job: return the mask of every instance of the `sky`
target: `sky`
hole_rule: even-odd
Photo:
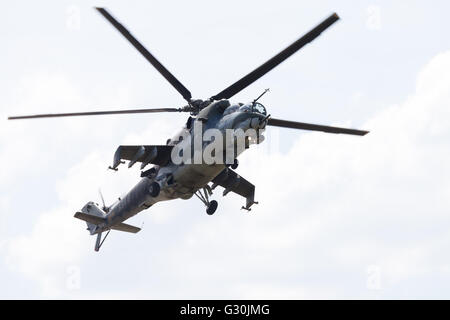
[[[233,1],[173,1],[169,3],[149,1],[71,1],[9,2],[0,11],[0,34],[3,43],[0,86],[0,299],[387,299],[450,299],[450,147],[450,51],[448,1],[399,1]],[[371,131],[369,135],[360,137],[271,128],[267,130],[265,143],[242,154],[237,172],[257,186],[255,198],[259,202],[250,213],[239,210],[246,200],[232,193],[223,198],[219,189],[212,197],[220,203],[215,215],[208,216],[202,203],[195,198],[159,203],[127,221],[144,229],[136,235],[112,231],[99,253],[93,251],[95,238],[88,235],[85,224],[72,216],[90,200],[100,201],[99,188],[110,204],[139,182],[139,166],[114,172],[107,169],[119,144],[163,144],[186,120],[185,114],[132,115],[21,121],[6,121],[8,115],[148,107],[183,107],[183,98],[92,7],[105,6],[198,98],[209,98],[261,64],[335,11],[342,19],[309,45],[233,98],[233,102],[250,102],[266,88],[271,90],[261,101],[272,116],[284,119],[357,128]]]

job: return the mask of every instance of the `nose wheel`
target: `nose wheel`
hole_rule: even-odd
[[[207,207],[206,212],[209,215],[213,215],[215,212],[218,206],[218,202],[216,200],[212,200]]]
[[[213,215],[217,209],[218,205],[218,202],[214,200],[210,201],[208,197],[212,195],[212,191],[211,189],[207,184],[206,186],[194,193],[205,205],[206,207],[206,213],[209,215]]]

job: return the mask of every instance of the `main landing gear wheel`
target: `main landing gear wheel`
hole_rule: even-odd
[[[214,200],[210,201],[210,202],[207,207],[206,212],[209,215],[213,215],[215,212],[218,206],[218,202]]]
[[[149,192],[152,197],[157,197],[159,195],[160,191],[160,185],[156,182],[154,182],[150,185]]]
[[[206,186],[194,193],[204,204],[206,207],[206,213],[209,215],[213,215],[217,209],[218,205],[217,201],[213,200],[211,202],[208,197],[212,195],[212,191],[211,189],[207,184]]]

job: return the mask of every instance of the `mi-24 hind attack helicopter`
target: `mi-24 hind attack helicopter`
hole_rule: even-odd
[[[136,233],[141,229],[124,223],[124,221],[158,202],[180,198],[188,199],[195,195],[203,202],[209,215],[213,215],[217,208],[217,201],[209,199],[217,185],[224,188],[223,196],[232,191],[245,198],[247,204],[241,208],[249,210],[254,203],[255,186],[234,171],[238,165],[236,157],[253,143],[261,143],[264,137],[258,133],[257,137],[250,142],[251,137],[245,137],[243,150],[233,153],[232,161],[218,162],[212,164],[191,162],[175,163],[172,153],[175,147],[179,148],[184,144],[191,144],[195,137],[194,129],[198,124],[202,124],[201,134],[210,129],[217,129],[225,136],[227,130],[252,129],[261,130],[268,126],[365,136],[368,131],[334,127],[276,119],[267,114],[265,107],[257,101],[261,96],[249,103],[230,104],[229,99],[273,69],[304,46],[316,38],[340,18],[334,13],[310,31],[269,60],[219,93],[206,100],[193,99],[189,90],[171,73],[121,24],[104,8],[96,8],[98,12],[112,24],[163,76],[182,96],[187,102],[186,106],[179,108],[140,109],[126,110],[48,114],[9,117],[10,120],[19,119],[120,114],[171,112],[189,112],[190,116],[181,130],[164,145],[119,146],[114,155],[113,165],[109,169],[116,170],[125,160],[129,161],[128,168],[140,161],[142,170],[149,164],[154,165],[149,170],[141,171],[141,180],[133,189],[111,206],[106,206],[102,196],[102,206],[90,201],[74,217],[85,221],[90,235],[97,235],[95,251],[99,250],[110,231],[115,230]],[[208,143],[201,141],[200,146],[201,151],[208,147]],[[233,150],[237,150],[235,138],[230,145]],[[102,232],[107,232],[103,239]]]

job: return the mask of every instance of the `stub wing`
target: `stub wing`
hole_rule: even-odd
[[[128,168],[129,168],[137,162],[141,162],[141,170],[148,164],[153,164],[162,166],[168,163],[170,159],[171,153],[173,146],[159,145],[144,145],[142,146],[119,146],[116,151],[114,155],[114,160],[113,165],[110,169],[117,170],[118,165],[124,162],[121,160],[129,160]]]
[[[217,176],[212,180],[213,184],[212,188],[214,189],[218,186],[224,187],[223,197],[231,191],[245,198],[246,198],[246,206],[242,209],[250,210],[250,207],[257,202],[254,201],[255,186],[232,170],[228,168],[226,168]]]

